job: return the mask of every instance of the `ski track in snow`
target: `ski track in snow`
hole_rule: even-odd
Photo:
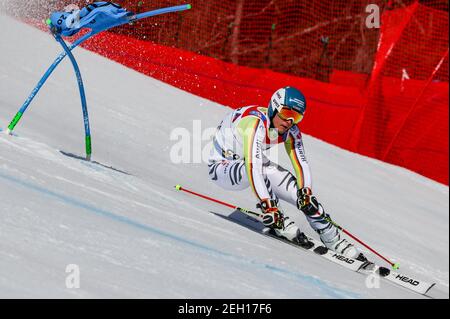
[[[335,298],[358,298],[359,295],[333,287],[320,279],[304,275],[298,272],[294,272],[268,264],[248,259],[242,256],[233,255],[181,237],[140,223],[133,220],[93,206],[78,199],[72,198],[62,194],[59,194],[48,189],[26,182],[0,172],[0,178],[7,182],[15,184],[56,200],[58,200],[75,207],[80,208],[91,213],[94,213],[140,230],[169,239],[190,247],[198,249],[206,253],[210,256],[217,258],[221,258],[225,261],[230,261],[237,265],[235,267],[241,266],[243,264],[258,267],[277,275],[286,276],[295,280],[304,287],[309,285],[309,289],[319,289],[326,297]]]
[[[229,266],[240,267],[243,265],[250,267],[256,267],[269,272],[274,276],[285,277],[289,280],[294,280],[304,287],[308,287],[312,291],[319,291],[318,295],[322,297],[337,298],[359,298],[357,294],[334,287],[318,278],[265,263],[255,260],[249,259],[244,256],[234,255],[214,248],[141,223],[127,217],[115,214],[110,211],[102,209],[76,198],[71,197],[42,186],[19,179],[3,172],[0,172],[0,177],[5,183],[5,187],[9,183],[22,187],[49,198],[88,212],[93,213],[148,233],[162,237],[199,250],[205,253],[211,257],[223,259]],[[95,172],[94,178],[105,181],[118,181],[118,177],[123,177],[121,173],[111,172],[106,169],[96,169],[95,165],[84,165],[84,161],[65,159],[62,155],[58,155],[56,150],[52,150],[41,143],[34,142],[26,138],[13,139],[9,140],[5,136],[1,136],[0,141],[15,149],[25,153],[31,154],[43,161],[56,161],[55,165],[64,165],[68,169],[74,170],[78,173],[91,174]],[[46,179],[55,179],[81,187],[86,188],[85,185],[75,183],[60,176],[53,176],[43,171],[39,173],[46,175]],[[103,197],[112,197],[117,201],[118,199],[127,201],[127,199],[114,196],[95,188],[87,188]],[[8,166],[3,164],[1,169],[8,172]],[[147,204],[139,203],[141,207],[149,208]]]

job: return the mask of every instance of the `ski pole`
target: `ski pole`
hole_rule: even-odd
[[[261,220],[261,214],[245,209],[239,207],[219,200],[200,194],[184,188],[179,184],[174,187],[178,190],[183,191],[213,202],[223,205],[236,210],[240,211],[245,214],[252,216],[257,217]],[[325,219],[326,220],[353,239],[364,246],[391,265],[393,269],[399,269],[399,264],[391,262],[391,261],[384,257],[369,246],[363,242],[336,223],[328,216],[326,216]]]
[[[325,220],[329,222],[337,228],[356,241],[365,247],[384,260],[391,265],[393,269],[399,269],[399,265],[398,263],[394,263],[389,260],[383,256],[366,244],[350,233],[345,229],[336,223],[328,216],[327,217],[326,215]]]
[[[174,187],[178,190],[183,191],[213,202],[220,204],[239,211],[250,216],[259,218],[260,219],[262,218],[261,214],[242,208],[213,198],[192,191],[184,188],[180,185],[179,184]]]

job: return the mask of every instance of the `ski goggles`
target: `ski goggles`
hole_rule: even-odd
[[[276,114],[280,117],[279,118],[285,121],[291,120],[293,124],[298,124],[303,118],[303,114],[297,112],[293,110],[284,107]]]

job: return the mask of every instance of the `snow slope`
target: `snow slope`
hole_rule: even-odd
[[[0,14],[0,130],[0,219],[0,297],[51,298],[389,298],[424,298],[384,281],[378,289],[367,289],[364,277],[292,247],[265,237],[213,214],[229,215],[233,212],[224,207],[175,191],[173,186],[178,184],[243,207],[254,208],[255,203],[250,190],[234,193],[224,191],[209,182],[206,164],[172,164],[169,153],[176,141],[169,139],[174,128],[185,128],[192,133],[193,120],[201,120],[202,128],[215,127],[230,109],[192,95],[155,80],[80,48],[74,50],[86,85],[93,140],[93,159],[105,165],[98,165],[63,155],[60,151],[84,156],[82,115],[75,78],[69,60],[64,60],[33,102],[12,136],[4,134],[4,130],[42,74],[60,51],[58,44],[47,34]],[[342,150],[305,135],[306,150],[313,172],[315,192],[336,221],[399,263],[403,272],[437,283],[444,297],[448,298],[449,268],[449,215],[448,188],[406,170]],[[66,288],[66,266],[77,264],[80,270],[80,289]],[[316,236],[299,213],[296,218],[305,233]],[[280,151],[281,165],[290,168],[288,158]],[[380,259],[368,252],[368,256],[382,263]]]

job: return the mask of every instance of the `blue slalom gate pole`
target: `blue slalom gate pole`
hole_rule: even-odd
[[[48,78],[63,59],[68,54],[64,51],[57,57],[53,63],[44,74],[21,107],[9,125],[7,131],[8,134],[11,134],[17,124],[18,123],[30,104]],[[79,39],[72,44],[69,49],[71,51],[94,34],[89,33]]]
[[[74,68],[79,88],[82,106],[85,130],[86,154],[87,160],[90,160],[92,150],[91,149],[91,140],[87,106],[85,93],[80,71],[75,59],[71,51],[89,38],[103,31],[149,17],[167,13],[188,10],[192,8],[190,4],[182,5],[158,9],[138,14],[122,16],[114,21],[98,22],[98,25],[90,24],[91,31],[77,40],[69,46],[65,43],[61,36],[57,27],[52,25],[48,19],[47,22],[54,37],[60,43],[64,50],[55,60],[51,66],[47,70],[37,84],[23,104],[10,123],[6,131],[7,134],[11,134],[30,104],[38,93],[41,88],[52,73],[64,58],[68,55]]]
[[[52,33],[55,38],[61,45],[66,53],[69,57],[72,63],[76,76],[79,89],[82,107],[84,127],[85,127],[85,142],[86,156],[86,160],[90,161],[92,152],[91,138],[90,131],[89,119],[87,107],[86,98],[84,87],[80,71],[77,63],[71,51],[66,44],[59,34]]]

